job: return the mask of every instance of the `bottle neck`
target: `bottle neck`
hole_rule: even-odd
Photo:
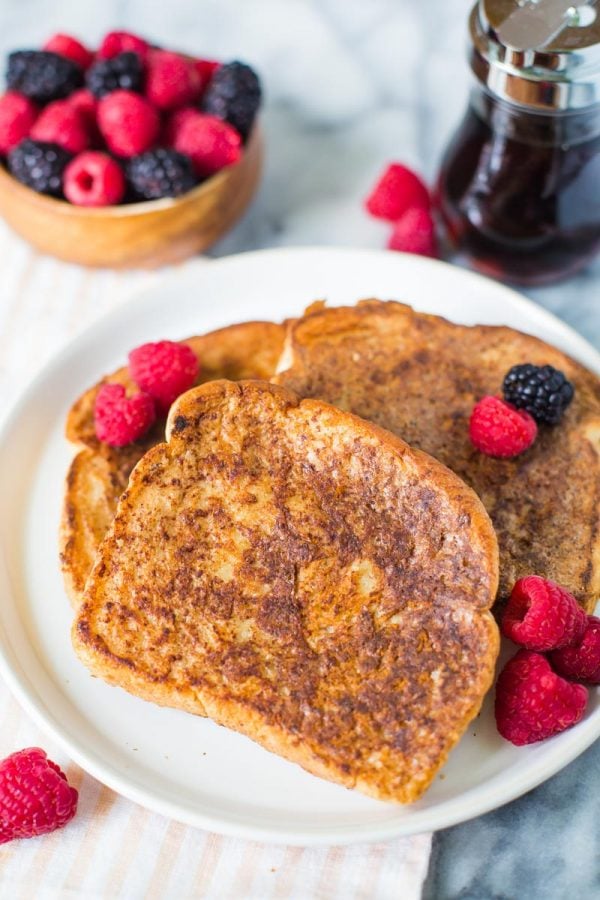
[[[528,144],[547,146],[573,146],[592,139],[600,135],[600,104],[576,110],[547,112],[512,103],[496,96],[482,84],[476,83],[472,90],[470,100],[471,109],[496,133],[504,134],[508,138]]]

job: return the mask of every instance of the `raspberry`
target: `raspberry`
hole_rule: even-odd
[[[389,249],[431,257],[436,257],[438,253],[434,222],[427,209],[415,207],[406,211],[395,224],[387,245]]]
[[[581,639],[585,630],[587,618],[585,613],[571,594],[563,588],[553,582],[535,575],[522,578],[515,583],[502,619],[502,630],[504,635],[527,649],[540,651],[544,651],[568,646]]]
[[[72,153],[78,153],[86,149],[90,144],[90,138],[86,120],[80,111],[67,100],[61,100],[51,103],[43,109],[31,130],[31,138],[38,141],[53,143]]]
[[[133,52],[124,52],[108,59],[97,61],[89,70],[86,77],[86,85],[95,97],[100,98],[112,92],[119,90],[126,90],[141,93],[143,82],[143,66],[139,55]]]
[[[527,450],[534,443],[537,433],[537,426],[534,419],[526,412],[515,408],[495,396],[485,396],[474,406],[469,423],[469,434],[472,444],[480,451],[490,456],[502,458],[517,456]]]
[[[109,59],[124,52],[133,52],[138,54],[143,62],[149,49],[149,44],[142,38],[131,33],[123,31],[109,32],[104,38],[96,55],[102,59]]]
[[[197,179],[190,159],[174,150],[160,148],[132,158],[127,165],[127,178],[135,196],[141,199],[150,200],[159,199],[163,197],[175,197],[187,192],[197,184]]]
[[[100,100],[98,107],[98,124],[109,150],[117,156],[130,157],[144,152],[152,147],[158,135],[160,124],[158,113],[145,98],[135,93],[127,91],[115,91]]]
[[[33,101],[23,95],[16,92],[9,91],[0,98],[0,154],[6,154],[28,136],[37,116],[37,109]]]
[[[426,210],[430,209],[430,195],[425,183],[412,171],[400,163],[391,163],[383,173],[365,202],[366,209],[372,216],[393,222],[397,221],[409,210],[415,207]]]
[[[203,111],[228,123],[246,140],[250,132],[261,101],[262,92],[259,78],[251,67],[237,60],[220,66],[215,70],[203,96],[201,106]]]
[[[78,791],[69,785],[65,775],[55,763],[48,759],[45,752],[41,748],[33,747],[13,753],[0,763],[0,844],[19,838],[34,837],[51,832],[66,825],[76,813],[78,800]]]
[[[83,84],[83,70],[70,60],[55,53],[44,51],[16,51],[9,55],[6,79],[8,88],[24,94],[32,99],[41,103],[46,103],[56,99],[63,99]]]
[[[82,69],[85,70],[90,66],[93,60],[93,53],[86,48],[81,42],[69,35],[58,33],[49,39],[44,45],[43,50],[55,53],[72,61]]]
[[[502,737],[514,744],[520,746],[540,741],[559,733],[576,724],[582,719],[588,699],[588,690],[581,685],[569,683],[554,672],[546,658],[538,653],[527,650],[519,650],[517,654],[508,662],[498,677],[496,686],[495,713],[497,728]]]
[[[155,343],[147,343],[133,350],[129,355],[129,371],[131,376],[141,389],[149,394],[156,400],[159,411],[165,415],[176,398],[190,388],[194,383],[199,371],[199,363],[192,349],[185,344],[165,340]]]
[[[8,169],[17,180],[38,192],[59,197],[62,196],[63,176],[65,168],[72,158],[70,153],[57,145],[52,143],[37,142],[26,138],[8,154]]]
[[[67,200],[76,205],[92,207],[115,205],[121,202],[125,194],[125,179],[123,171],[116,161],[106,154],[98,151],[89,151],[80,154],[71,161],[64,172],[64,193]]]
[[[94,124],[97,116],[97,108],[98,104],[97,100],[91,92],[87,88],[82,88],[68,97],[68,102],[71,106],[80,111],[88,125]]]
[[[171,113],[166,120],[163,132],[163,139],[167,146],[174,146],[178,136],[184,123],[189,120],[194,120],[198,114],[198,109],[188,106],[177,110]]]
[[[192,159],[196,173],[201,177],[207,177],[221,169],[238,161],[241,155],[241,137],[231,126],[215,117],[196,112],[195,116],[187,115],[178,128],[173,145],[175,149]]]
[[[166,51],[159,50],[150,52],[147,60],[146,83],[145,92],[148,99],[153,105],[162,110],[168,110],[183,106],[192,102],[199,97],[202,85],[200,75],[192,63],[178,54]]]
[[[216,61],[201,59],[196,59],[192,61],[192,63],[198,74],[200,79],[200,91],[203,92],[214,74],[221,65],[221,63]]]
[[[67,98],[67,102],[73,107],[79,111],[86,125],[89,136],[91,147],[103,147],[103,142],[98,125],[97,120],[98,101],[89,90],[82,88],[71,95]]]
[[[525,409],[539,422],[551,425],[557,424],[574,397],[574,388],[562,372],[549,365],[537,366],[528,363],[511,367],[503,382],[503,393],[506,400],[518,408]]]
[[[124,386],[116,383],[105,383],[100,387],[96,396],[94,414],[96,435],[99,441],[114,447],[121,447],[140,439],[150,428],[157,417],[153,398],[143,391],[127,398]]]
[[[587,682],[593,684],[600,684],[600,619],[594,616],[588,616],[583,637],[572,645],[555,651],[550,655],[550,659],[557,672],[564,677],[574,680]]]

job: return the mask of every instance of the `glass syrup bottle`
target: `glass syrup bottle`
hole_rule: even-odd
[[[528,285],[547,284],[575,273],[600,251],[600,12],[591,5],[575,7],[562,0],[479,0],[470,17],[470,63],[476,79],[466,115],[444,156],[437,186],[437,200],[450,242],[476,269],[495,277]]]

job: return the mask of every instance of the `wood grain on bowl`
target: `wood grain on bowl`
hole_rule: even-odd
[[[14,179],[4,168],[0,167],[0,214],[17,233],[39,250],[64,260],[88,266],[121,268],[132,267],[154,267],[179,261],[207,249],[228,231],[245,210],[256,190],[262,169],[263,143],[260,130],[255,127],[239,163],[221,171],[182,197],[93,209],[81,207],[37,193]]]

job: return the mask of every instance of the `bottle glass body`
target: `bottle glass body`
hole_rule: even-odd
[[[472,93],[468,110],[443,159],[437,190],[440,211],[451,242],[479,271],[507,280],[531,285],[548,283],[570,275],[588,263],[600,249],[600,105],[576,111],[540,112],[523,108],[495,97],[477,85]]]

